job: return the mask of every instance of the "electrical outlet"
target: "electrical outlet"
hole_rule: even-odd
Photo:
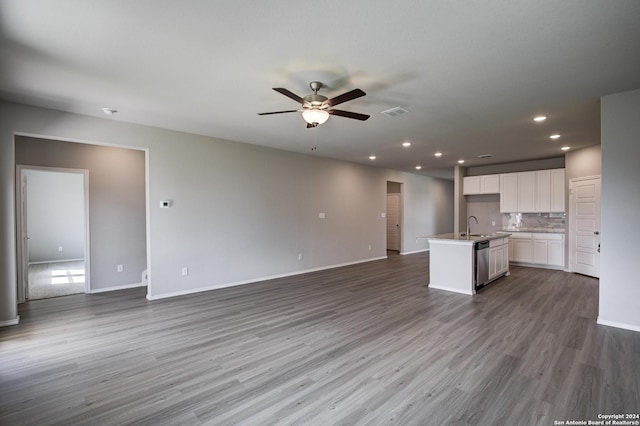
[[[57,250],[58,252],[62,252],[63,251],[63,247],[62,246],[58,246]]]
[[[123,266],[124,265],[121,264],[117,265],[117,272],[123,272]]]
[[[325,213],[321,212],[320,214],[319,212],[319,218],[321,219],[325,219]]]
[[[298,255],[298,259],[299,261],[303,260],[303,256],[302,253],[299,253]]]
[[[373,250],[372,249],[372,245],[369,245],[368,248],[369,251]]]
[[[492,226],[495,226],[497,224],[495,223],[497,222],[493,221],[491,222]]]
[[[386,213],[382,212],[384,213],[381,213],[381,218],[385,218],[386,217]]]
[[[189,272],[188,267],[182,267],[181,270],[181,275],[184,276],[188,276],[189,274]]]

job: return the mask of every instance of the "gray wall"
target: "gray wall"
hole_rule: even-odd
[[[27,219],[29,239],[29,262],[51,262],[75,259],[84,259],[85,241],[84,175],[80,173],[63,173],[51,171],[31,170],[25,170],[27,182]],[[62,251],[57,250],[61,247]]]
[[[145,160],[143,151],[59,141],[20,136],[15,137],[15,153],[16,163],[21,165],[84,169],[89,170],[89,213],[90,235],[90,280],[91,290],[133,285],[141,282],[141,272],[146,269],[146,217],[145,194]],[[123,264],[124,272],[116,272],[119,264]]]
[[[565,155],[565,175],[567,182],[571,179],[590,176],[598,176],[602,174],[601,157],[601,145],[595,145],[593,146],[574,151],[568,151]]]
[[[13,132],[148,149],[148,192],[149,198],[148,225],[150,298],[161,297],[228,285],[386,256],[385,210],[387,181],[402,182],[404,195],[402,251],[409,252],[427,249],[426,240],[415,241],[415,237],[451,231],[453,211],[452,182],[413,174],[382,169],[178,132],[9,103],[1,103],[0,135],[3,152],[13,157],[12,146]],[[2,276],[8,298],[15,284],[15,265],[12,270]],[[15,262],[15,245],[3,242],[8,258]],[[173,206],[168,209],[158,208],[159,200],[172,200]],[[181,267],[189,267],[189,276],[180,276]],[[14,166],[2,158],[3,175],[5,168]],[[325,213],[326,219],[318,219],[319,212]],[[13,234],[14,223],[8,228],[4,229]]]
[[[638,241],[640,241],[640,227],[637,226],[640,209],[640,168],[638,164],[640,157],[640,89],[628,92],[602,97],[601,102],[602,161],[601,258],[599,322],[634,329],[640,332],[640,287],[638,275]]]

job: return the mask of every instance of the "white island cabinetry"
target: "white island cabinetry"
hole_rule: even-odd
[[[428,237],[430,255],[429,268],[429,288],[450,291],[463,294],[472,295],[476,293],[476,253],[475,246],[478,241],[489,241],[488,272],[488,282],[509,274],[508,247],[508,235],[472,236],[469,240],[462,234],[442,234]]]
[[[498,238],[490,241],[489,258],[489,281],[508,271],[509,263],[509,259],[508,255],[509,251],[509,238]]]

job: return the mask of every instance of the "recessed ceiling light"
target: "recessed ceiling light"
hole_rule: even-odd
[[[418,170],[421,170],[422,168],[422,166],[421,165],[417,165],[415,168]]]
[[[375,160],[377,157],[374,155],[370,155],[369,158],[371,160]]]
[[[402,145],[403,147],[407,147],[411,146],[411,142],[407,141],[405,142],[403,142]]]
[[[440,152],[436,152],[434,155],[434,156],[438,157],[442,157],[440,156],[444,155]]]
[[[550,139],[556,139],[560,138],[560,134],[554,134],[550,136]]]
[[[566,151],[570,149],[570,148],[569,146],[565,146],[561,148],[561,150]]]
[[[462,159],[460,160],[458,160],[459,165],[460,164],[462,164],[466,161]]]
[[[545,116],[538,116],[533,119],[533,120],[537,122],[542,122],[546,120],[548,118]]]
[[[103,113],[107,115],[111,116],[118,112],[116,109],[110,108],[105,108],[107,107],[103,108],[102,109]]]

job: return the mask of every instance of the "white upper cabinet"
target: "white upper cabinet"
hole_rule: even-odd
[[[551,200],[551,170],[541,170],[536,172],[536,207],[535,212],[550,212]]]
[[[565,212],[565,169],[552,169],[535,171],[501,174],[500,179],[500,213],[528,213]]]
[[[468,177],[463,177],[463,195],[467,195],[480,194],[480,176],[472,176]]]
[[[518,211],[518,182],[516,173],[500,174],[500,212],[507,213]]]
[[[551,181],[550,188],[551,193],[550,198],[550,212],[565,212],[565,169],[554,169],[550,171],[550,177]]]
[[[518,187],[518,208],[517,212],[536,212],[536,172],[521,172],[517,173]]]
[[[482,175],[480,176],[463,177],[463,195],[488,194],[500,194],[500,184],[499,175]]]

